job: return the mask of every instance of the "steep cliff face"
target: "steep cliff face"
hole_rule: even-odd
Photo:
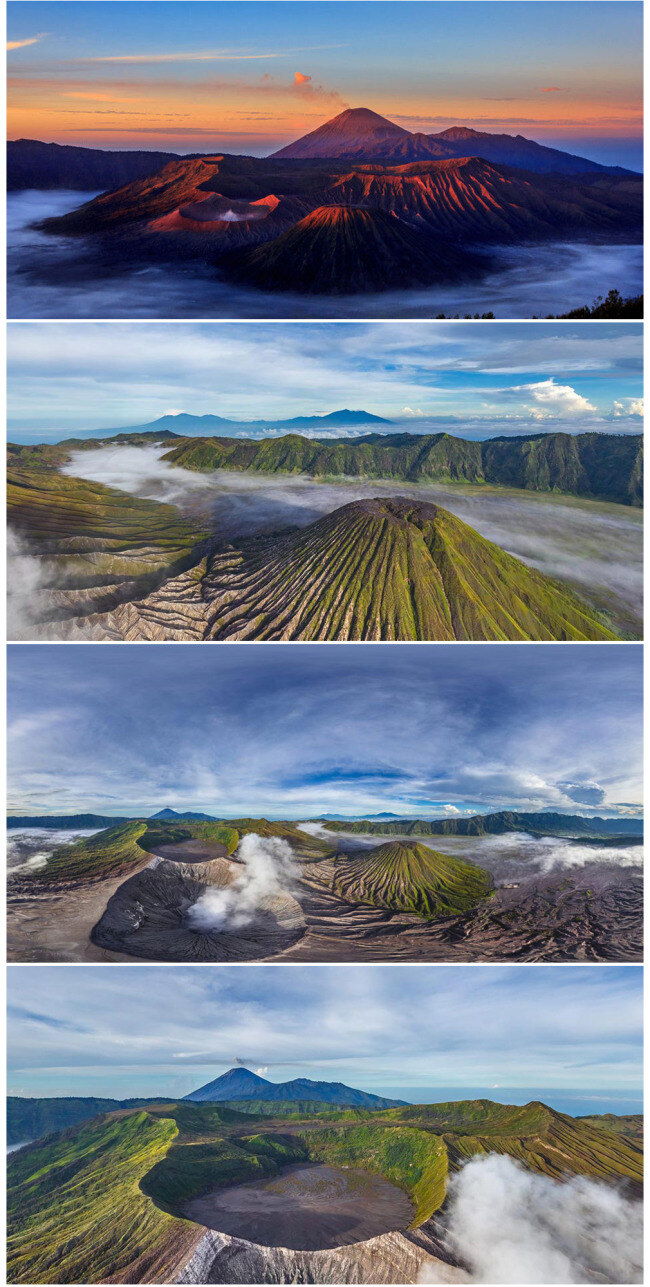
[[[245,1284],[271,1283],[284,1284],[415,1284],[422,1281],[445,1283],[467,1283],[471,1280],[466,1272],[435,1255],[406,1234],[396,1232],[384,1234],[369,1241],[331,1250],[306,1252],[279,1248],[268,1248],[207,1229],[196,1248],[174,1281],[180,1284],[240,1283]]]

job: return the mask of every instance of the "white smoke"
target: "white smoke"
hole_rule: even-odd
[[[632,1284],[642,1282],[642,1202],[627,1198],[610,1185],[578,1177],[561,1182],[525,1170],[510,1157],[493,1154],[471,1159],[450,1182],[445,1240],[451,1250],[470,1270],[472,1283],[565,1284],[600,1282]],[[435,1272],[424,1269],[420,1282],[436,1282]]]
[[[7,635],[10,640],[32,639],[41,637],[42,631],[39,622],[39,612],[42,608],[44,591],[48,580],[45,562],[30,553],[27,545],[15,529],[7,527]]]
[[[244,866],[232,884],[222,889],[211,888],[206,890],[188,912],[188,920],[192,928],[200,932],[230,931],[240,929],[252,922],[262,908],[266,899],[289,892],[296,878],[298,870],[289,845],[285,840],[273,837],[265,838],[255,834],[250,834],[242,838],[236,854]]]

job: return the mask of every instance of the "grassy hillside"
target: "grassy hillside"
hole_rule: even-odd
[[[175,444],[165,456],[165,460],[202,473],[218,469],[250,470],[262,472],[307,473],[319,478],[341,476],[419,481],[482,483],[530,490],[592,497],[641,506],[643,436],[591,433],[575,435],[556,433],[473,442],[444,433],[428,435],[396,434],[370,434],[360,439],[332,439],[320,442],[294,433],[276,439],[190,438]]]
[[[291,823],[273,822],[263,819],[238,819],[231,821],[194,821],[168,822],[156,820],[136,819],[120,824],[56,849],[48,859],[45,867],[30,873],[29,879],[41,882],[58,881],[95,880],[130,874],[143,864],[147,855],[153,853],[162,845],[177,845],[193,839],[225,847],[229,855],[234,853],[242,836],[251,833],[285,838],[295,845],[301,855],[317,857],[328,852],[330,848],[325,841],[314,839],[301,832]]]
[[[428,919],[463,914],[492,892],[493,883],[489,874],[473,864],[445,856],[415,842],[392,842],[357,856],[338,859],[333,884],[334,892],[349,903],[360,903],[402,912],[411,912]]]
[[[275,1117],[270,1131],[261,1134],[249,1125],[251,1118],[225,1105],[161,1104],[144,1111],[121,1110],[45,1139],[10,1157],[8,1165],[9,1273],[10,1282],[169,1282],[200,1234],[200,1227],[178,1217],[188,1199],[214,1189],[277,1174],[289,1162],[312,1160],[373,1171],[407,1191],[415,1205],[414,1227],[428,1219],[444,1202],[448,1173],[473,1155],[495,1152],[511,1156],[530,1169],[549,1176],[582,1175],[640,1190],[643,1151],[634,1141],[556,1112],[537,1101],[517,1108],[480,1100],[405,1107],[373,1113],[330,1112],[311,1118]]]
[[[65,1097],[27,1098],[15,1096],[7,1096],[7,1144],[13,1144],[38,1139],[63,1130],[101,1114],[124,1108],[142,1107],[155,1102],[150,1099],[119,1100],[93,1097]]]

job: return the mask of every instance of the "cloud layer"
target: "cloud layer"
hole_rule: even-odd
[[[324,812],[442,814],[449,804],[467,813],[503,808],[625,813],[641,798],[641,649],[635,645],[508,645],[365,645],[306,648],[277,644],[236,647],[140,644],[106,648],[89,645],[42,645],[37,649],[18,644],[9,647],[9,749],[10,805],[15,812],[96,810],[137,814],[167,805],[225,816],[310,817]]]
[[[9,1025],[10,1093],[185,1094],[237,1062],[268,1068],[272,1081],[299,1076],[323,1076],[382,1093],[399,1086],[407,1099],[428,1086],[430,1099],[440,1098],[440,1087],[488,1086],[502,1102],[518,1102],[513,1092],[543,1087],[555,1098],[577,1086],[594,1098],[638,1095],[641,1078],[642,969],[600,967],[524,969],[517,967],[307,967],[121,967],[115,970],[63,966],[56,970],[9,968]]]

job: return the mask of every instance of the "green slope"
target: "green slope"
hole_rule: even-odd
[[[439,506],[398,498],[354,501],[304,528],[282,535],[234,541],[209,559],[195,596],[202,601],[205,623],[201,637],[210,639],[309,640],[612,640],[616,637],[593,611],[563,586],[520,562]],[[155,621],[159,602],[155,593],[142,605],[142,621]],[[183,621],[183,587],[179,578],[177,595],[179,623]],[[168,612],[169,583],[160,597],[162,611]]]
[[[372,1113],[335,1112],[298,1119],[275,1117],[271,1132],[260,1133],[246,1123],[246,1116],[223,1105],[162,1104],[147,1111],[118,1111],[31,1145],[8,1160],[8,1261],[10,1282],[170,1282],[197,1242],[201,1227],[179,1218],[186,1200],[219,1187],[272,1176],[290,1162],[313,1160],[374,1171],[405,1190],[415,1204],[414,1227],[422,1223],[444,1203],[448,1174],[471,1156],[495,1151],[513,1157],[530,1170],[554,1177],[583,1175],[641,1192],[642,1150],[635,1142],[533,1102],[522,1107],[498,1105],[481,1100],[405,1107]]]
[[[43,574],[47,587],[52,589],[54,599],[48,606],[50,616],[68,617],[83,608],[84,612],[106,610],[129,597],[144,594],[169,576],[177,574],[194,563],[206,533],[184,520],[173,505],[138,498],[120,490],[57,473],[57,466],[67,453],[53,449],[31,467],[9,468],[7,483],[7,519],[9,527],[18,535],[26,552],[44,559]]]
[[[394,911],[414,913],[427,919],[458,915],[468,911],[493,890],[493,883],[489,874],[475,865],[443,855],[415,842],[388,843],[361,855],[337,860],[332,890],[347,902],[385,908]]]
[[[473,442],[445,433],[428,435],[398,434],[369,434],[360,439],[332,439],[321,442],[293,433],[272,439],[253,439],[210,437],[184,439],[166,452],[164,460],[202,473],[218,469],[310,474],[317,477],[344,476],[419,481],[482,483],[543,492],[552,491],[637,505],[643,504],[642,478],[643,436],[590,433],[576,435],[553,433]]]

